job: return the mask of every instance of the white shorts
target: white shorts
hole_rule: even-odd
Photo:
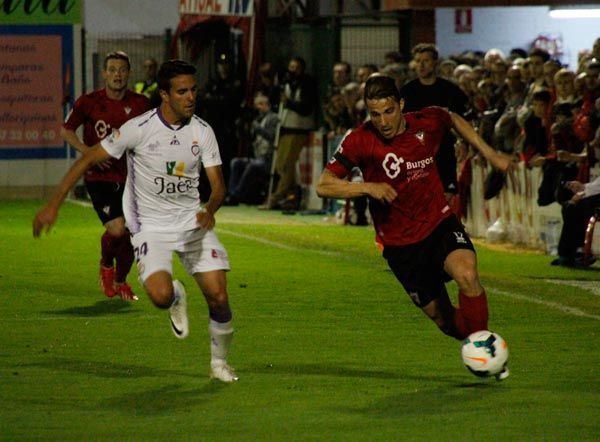
[[[139,276],[142,281],[146,280],[148,276],[158,271],[166,271],[172,275],[172,255],[175,251],[189,275],[217,270],[230,270],[227,252],[212,230],[195,229],[181,232],[148,232],[142,231],[132,236],[131,240],[134,250]]]

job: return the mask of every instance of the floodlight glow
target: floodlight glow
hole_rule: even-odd
[[[569,19],[592,18],[600,18],[600,8],[594,9],[586,9],[572,8],[570,9],[551,9],[549,12],[550,17],[556,19]]]

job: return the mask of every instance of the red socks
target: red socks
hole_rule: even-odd
[[[454,324],[458,333],[461,337],[458,339],[463,339],[473,332],[481,330],[487,330],[489,314],[488,311],[487,297],[485,291],[475,297],[469,297],[459,292],[459,306],[454,313]]]
[[[116,260],[115,282],[120,283],[126,281],[127,274],[128,274],[132,266],[134,260],[134,256],[133,247],[132,247],[129,234],[127,233],[120,238],[120,246],[117,253]]]
[[[113,267],[113,263],[116,259],[116,265],[115,282],[125,282],[128,273],[133,263],[134,257],[133,250],[128,233],[120,237],[114,237],[105,232],[101,238],[101,262],[104,267]]]
[[[104,267],[113,267],[113,262],[117,254],[117,251],[120,245],[120,237],[114,237],[110,235],[106,230],[101,238],[101,262]]]

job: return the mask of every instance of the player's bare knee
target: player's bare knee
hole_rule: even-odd
[[[478,274],[475,268],[471,267],[465,267],[456,275],[455,280],[461,292],[468,296],[476,296],[480,293],[481,287],[479,281]]]
[[[168,285],[154,285],[156,286],[146,287],[148,295],[156,307],[163,309],[166,309],[170,307],[173,301],[173,287]]]
[[[226,291],[218,291],[220,292],[209,293],[205,293],[205,295],[209,308],[217,310],[229,307],[228,306],[228,296]]]

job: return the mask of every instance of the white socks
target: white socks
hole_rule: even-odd
[[[230,345],[233,337],[233,331],[232,320],[225,323],[220,323],[209,318],[209,325],[208,329],[211,340],[211,365],[225,364]]]

